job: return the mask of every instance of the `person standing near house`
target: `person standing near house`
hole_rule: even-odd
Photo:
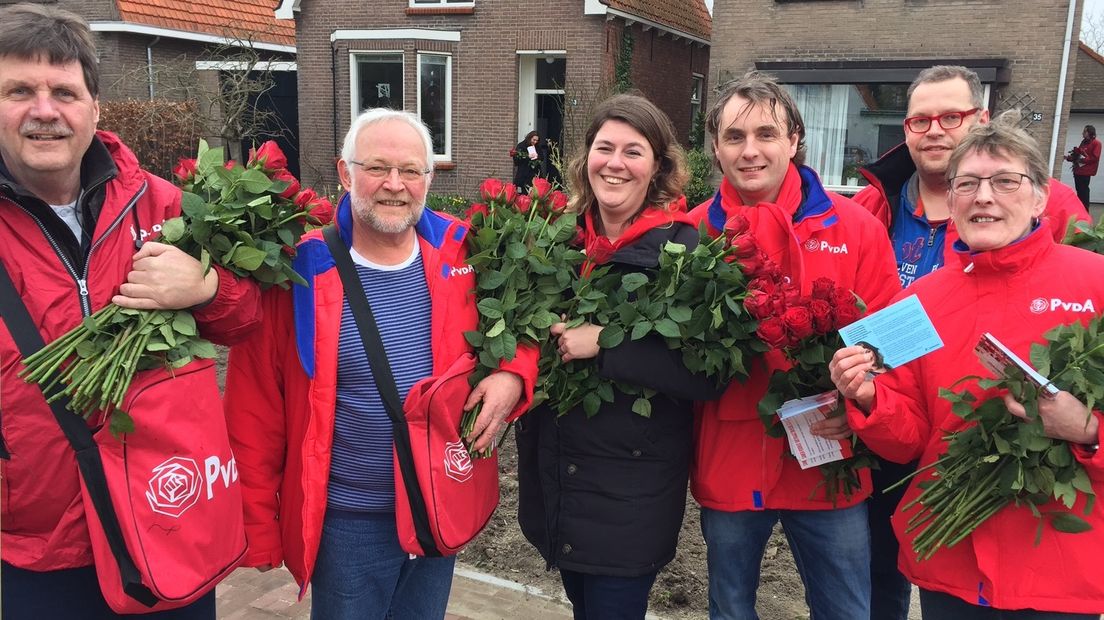
[[[532,184],[532,180],[538,176],[544,176],[548,153],[547,145],[543,144],[538,131],[531,131],[510,151],[514,164],[514,171],[513,182],[519,193],[526,193]]]
[[[952,246],[958,235],[950,216],[950,196],[946,172],[951,153],[974,125],[989,123],[990,114],[983,101],[984,91],[978,75],[967,67],[939,65],[921,71],[908,90],[908,109],[904,123],[905,141],[861,171],[870,184],[853,198],[877,217],[889,232],[901,284],[907,288],[919,278],[941,267],[948,256],[954,256]],[[909,583],[898,570],[898,542],[888,522],[904,492],[903,487],[887,494],[881,492],[914,471],[915,464],[899,464],[881,460],[881,467],[872,471],[874,492],[868,502],[871,536],[872,618],[891,620],[907,620],[911,590]],[[1071,188],[1051,178],[1045,215],[1050,221],[1050,230],[1056,241],[1061,241],[1069,219],[1088,220]]]
[[[370,618],[442,618],[446,609],[456,557],[413,557],[402,551],[396,525],[392,422],[386,411],[332,255],[320,229],[308,232],[299,243],[294,268],[310,285],[270,291],[263,297],[264,323],[255,337],[231,350],[227,383],[227,419],[243,490],[249,551],[244,564],[265,570],[285,563],[304,593],[312,585],[312,617],[327,620]],[[411,112],[374,108],[356,117],[345,138],[337,173],[348,192],[337,209],[336,226],[343,244],[348,247],[371,308],[401,400],[418,380],[442,373],[471,348],[462,334],[477,327],[474,271],[466,266],[465,223],[424,207],[432,175],[432,137],[423,122]],[[476,385],[465,407],[483,404],[469,439],[475,452],[491,448],[508,419],[527,410],[536,376],[536,350],[522,347],[511,361]]]
[[[99,64],[90,28],[78,15],[49,6],[21,4],[0,9],[0,258],[44,342],[53,341],[108,304],[141,309],[191,309],[202,336],[226,345],[239,341],[260,322],[258,287],[217,266],[206,273],[201,263],[175,247],[141,239],[181,212],[181,190],[142,169],[131,150],[115,135],[95,129],[99,119]],[[107,606],[98,585],[86,515],[93,507],[83,505],[76,456],[38,386],[20,379],[20,353],[8,329],[0,329],[0,365],[2,369],[3,438],[12,458],[3,462],[2,555],[2,616],[11,619],[121,618]],[[166,369],[163,398],[207,412],[212,425],[223,425],[222,403],[195,395],[195,381],[175,387]],[[140,616],[165,620],[215,620],[215,591],[193,603],[178,609]],[[197,370],[194,379],[216,394],[215,370]],[[142,410],[129,411],[135,420],[142,420]]]
[[[869,474],[861,472],[862,489],[848,497],[841,492],[834,502],[827,498],[819,469],[803,469],[787,451],[785,438],[769,437],[756,409],[773,371],[788,367],[782,352],[770,351],[752,362],[747,383],[731,383],[719,400],[703,403],[697,418],[691,488],[701,507],[701,525],[708,552],[710,618],[730,620],[756,619],[755,605],[762,555],[775,523],[780,521],[797,560],[812,617],[822,620],[857,620],[870,618],[869,538],[865,500],[870,491]],[[888,239],[876,219],[849,199],[825,190],[816,172],[805,166],[804,124],[795,102],[783,87],[767,76],[753,71],[721,90],[706,120],[716,159],[724,176],[716,196],[691,211],[691,219],[706,222],[712,234],[720,234],[731,216],[745,216],[759,245],[805,295],[817,278],[828,278],[859,296],[872,311],[880,309],[899,289]],[[849,437],[842,415],[817,423],[812,432],[830,440]]]
[[[1083,130],[1083,141],[1071,150],[1069,154],[1065,156],[1065,160],[1072,162],[1075,187],[1078,198],[1087,210],[1090,205],[1090,187],[1091,178],[1097,174],[1102,146],[1096,135],[1096,131],[1094,125],[1086,125]]]

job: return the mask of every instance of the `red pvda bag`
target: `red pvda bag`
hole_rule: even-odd
[[[94,434],[107,486],[105,491],[90,483],[86,470],[88,454],[77,453],[82,475],[82,491],[99,584],[109,606],[117,613],[145,613],[182,607],[198,600],[239,565],[247,550],[240,486],[210,359],[191,363],[171,375],[160,369],[137,374],[122,409],[133,414],[136,430],[117,439],[105,426]],[[100,507],[105,499],[114,507],[125,550],[106,534]],[[119,552],[127,554],[134,564],[120,560]]]
[[[487,525],[499,501],[497,452],[490,458],[472,459],[459,434],[464,405],[471,391],[468,379],[475,368],[475,356],[469,353],[456,360],[443,374],[421,380],[412,387],[404,403],[405,425],[394,424],[395,444],[396,518],[400,543],[406,552],[422,556],[450,556],[456,554]]]

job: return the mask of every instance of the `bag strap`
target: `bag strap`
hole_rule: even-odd
[[[373,313],[348,249],[345,245],[336,226],[331,224],[323,228],[323,235],[335,263],[375,381],[386,410],[392,422],[396,457],[403,483],[406,487],[417,540],[426,557],[439,557],[443,555],[438,549],[431,532],[425,498],[421,490],[416,471],[410,437],[401,401]]]
[[[48,404],[55,418],[76,454],[76,459],[94,508],[99,518],[112,553],[118,565],[124,593],[150,608],[160,600],[141,582],[141,575],[126,548],[118,518],[109,493],[99,448],[84,418],[68,410],[69,397],[63,395]],[[14,285],[6,268],[0,261],[0,316],[6,324],[23,358],[28,357],[45,346],[43,339]],[[0,437],[1,458],[11,458]]]

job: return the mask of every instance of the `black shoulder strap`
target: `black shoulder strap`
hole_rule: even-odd
[[[432,557],[441,555],[432,536],[424,496],[421,491],[414,463],[410,437],[400,397],[372,311],[348,249],[341,239],[338,229],[332,224],[323,228],[323,235],[335,263],[373,375],[378,390],[393,425],[393,433],[397,459],[409,501],[417,539],[426,556]]]
[[[62,396],[49,403],[51,411],[76,453],[76,458],[91,499],[119,568],[124,591],[134,599],[150,607],[160,600],[142,583],[140,574],[126,548],[117,516],[109,494],[100,453],[91,431],[83,418],[67,409],[68,397]],[[0,261],[0,316],[6,324],[21,354],[25,358],[43,348],[45,344],[25,305],[16,290],[4,265]],[[10,459],[8,451],[0,439],[1,458]]]

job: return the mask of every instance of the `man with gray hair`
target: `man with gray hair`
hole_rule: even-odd
[[[260,321],[257,287],[218,267],[206,272],[198,261],[173,246],[142,240],[181,211],[181,190],[141,169],[134,155],[115,134],[97,130],[99,70],[91,32],[80,16],[48,6],[22,4],[0,9],[0,259],[43,342],[54,341],[109,303],[140,309],[192,309],[202,335],[223,345],[239,340]],[[27,337],[28,328],[17,335],[10,325],[0,332],[0,377],[4,443],[11,453],[3,469],[2,560],[3,618],[116,618],[99,591],[87,519],[92,507],[84,505],[75,452],[38,387],[18,377],[21,353],[14,336]],[[169,369],[147,371],[164,375],[162,398],[207,414],[212,425],[224,424],[214,368],[187,367],[194,381],[173,384]],[[215,619],[214,590],[188,606],[147,616],[165,619]],[[102,425],[110,412],[97,412],[89,422]],[[144,412],[132,406],[130,413],[139,422]]]
[[[870,184],[853,198],[878,217],[888,230],[895,253],[901,285],[905,287],[942,266],[958,236],[950,219],[947,167],[952,152],[973,126],[990,122],[990,112],[985,103],[982,83],[975,72],[963,66],[937,65],[921,71],[908,90],[908,107],[904,123],[905,141],[861,171]],[[871,576],[872,596],[871,617],[889,620],[907,620],[910,597],[910,585],[897,569],[898,543],[888,522],[904,491],[904,486],[888,494],[881,492],[915,470],[914,464],[902,465],[882,460],[880,469],[872,470],[874,492],[868,501],[871,536]],[[1050,195],[1044,215],[1056,240],[1062,240],[1069,219],[1088,220],[1071,188],[1051,178]]]
[[[331,252],[320,229],[301,239],[294,265],[309,285],[266,293],[264,326],[252,340],[232,350],[227,385],[227,416],[242,483],[250,550],[245,563],[265,570],[285,563],[303,591],[312,584],[312,617],[336,620],[359,618],[442,618],[446,610],[455,557],[410,557],[400,546],[396,526],[395,485],[392,456],[393,431]],[[379,108],[361,113],[347,133],[337,171],[347,192],[337,208],[336,228],[351,257],[371,309],[401,400],[418,380],[440,374],[471,348],[462,333],[476,328],[475,273],[466,263],[465,239],[468,224],[424,207],[432,175],[432,143],[426,126],[412,113]],[[527,410],[536,376],[536,351],[524,350],[476,386],[464,407],[483,405],[468,440],[477,452],[492,447],[508,416]]]

